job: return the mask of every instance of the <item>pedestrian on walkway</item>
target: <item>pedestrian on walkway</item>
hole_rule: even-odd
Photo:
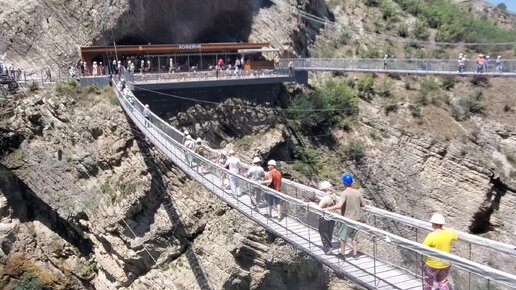
[[[269,160],[268,165],[269,172],[268,173],[267,180],[263,181],[262,180],[262,184],[267,186],[272,189],[279,192],[281,191],[281,184],[282,176],[280,171],[276,167],[276,160]],[[268,215],[272,218],[272,206],[275,205],[277,206],[277,217],[279,222],[282,219],[281,200],[280,198],[274,195],[266,193],[266,199],[268,206]]]
[[[385,55],[383,59],[383,69],[386,70],[388,65],[388,55]]]
[[[465,57],[464,59],[462,52],[460,55],[459,53],[458,64],[458,72],[461,73],[464,71],[465,61]]]
[[[484,64],[484,56],[483,54],[479,54],[479,55],[476,59],[477,68],[476,72],[478,73],[482,73],[483,72]]]
[[[341,193],[339,201],[336,205],[326,208],[326,210],[330,210],[341,209],[341,214],[345,217],[357,221],[361,219],[361,208],[365,206],[365,202],[359,190],[352,188],[353,178],[351,174],[347,173],[342,176],[342,180],[345,186],[345,190]],[[353,255],[354,258],[358,258],[358,251],[357,230],[343,223],[338,231],[338,235],[340,242],[340,250],[339,255],[343,258],[345,257],[346,243],[348,239],[352,239]]]
[[[496,64],[496,71],[498,72],[502,72],[503,67],[502,62],[500,54],[498,57],[497,55],[497,58],[495,62]]]
[[[174,71],[174,67],[173,58],[170,58],[169,61],[169,73],[172,73]]]
[[[293,61],[291,60],[288,65],[288,68],[289,76],[292,76],[293,71],[294,67]]]
[[[236,174],[240,174],[241,166],[241,162],[239,158],[234,154],[236,154],[234,150],[229,150],[228,155],[228,157],[223,167],[227,167],[230,172]],[[233,175],[229,175],[229,183],[232,194],[235,197],[239,197],[239,180],[237,176]]]
[[[195,142],[191,136],[190,135],[186,135],[185,137],[184,146],[188,149],[193,151],[195,147]],[[192,155],[190,151],[186,150],[185,155],[186,155],[186,159],[188,166],[192,167],[192,162],[193,160]]]
[[[319,219],[318,229],[321,239],[324,253],[328,255],[332,255],[332,237],[335,224],[335,220],[327,220],[322,215]],[[325,209],[336,204],[337,197],[332,191],[332,187],[331,183],[327,181],[322,181],[319,186],[319,189],[325,192],[325,194],[320,200],[318,205],[321,209]]]
[[[146,104],[143,111],[143,115],[146,120],[145,121],[145,127],[148,127],[149,126],[150,118],[150,113],[149,106],[150,105]]]
[[[447,229],[443,229],[443,225],[445,224],[445,217],[441,214],[437,213],[431,216],[430,222],[432,225],[433,231],[426,236],[423,242],[423,244],[432,248],[448,253],[450,252],[452,242],[458,239],[458,235],[455,231]],[[423,290],[432,290],[433,288],[434,281],[438,282],[439,290],[449,290],[448,276],[450,272],[450,265],[444,262],[434,258],[426,256],[424,259],[425,262],[424,267],[424,281]]]
[[[225,152],[226,151],[220,151],[216,161],[216,165],[217,164],[221,167],[228,169],[228,167],[223,166],[225,165],[228,158]],[[221,169],[219,170],[218,171],[219,174],[218,174],[220,181],[220,187],[226,189],[226,185],[227,186],[229,185],[225,182],[227,178],[227,174]]]
[[[265,178],[265,173],[264,169],[260,166],[261,160],[259,157],[254,157],[252,166],[248,169],[246,176],[250,179],[259,183],[260,182]],[[260,200],[260,189],[256,187],[254,187],[249,189],[249,197],[250,195],[251,202],[254,208],[257,209],[259,200]]]

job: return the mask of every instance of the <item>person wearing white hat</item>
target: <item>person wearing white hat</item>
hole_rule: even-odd
[[[276,169],[276,160],[269,160],[267,164],[269,170],[267,180],[263,181],[262,180],[262,184],[267,186],[272,189],[276,191],[281,191],[281,183],[282,177],[281,172]],[[272,206],[277,205],[278,219],[279,222],[282,218],[281,203],[281,199],[274,195],[270,194],[266,194],[266,199],[268,206],[268,215],[272,218]]]
[[[319,218],[318,229],[322,241],[323,251],[328,255],[332,255],[332,236],[335,225],[335,220],[327,220],[322,216]],[[329,181],[324,181],[319,184],[319,189],[323,191],[325,194],[322,198],[321,196],[318,206],[322,209],[327,208],[336,204],[338,198],[332,191],[333,187]]]
[[[388,61],[388,55],[385,55],[383,59],[383,66],[384,64],[383,69],[385,70],[387,69]]]
[[[231,149],[231,150],[228,151],[228,157],[223,167],[227,167],[230,172],[236,174],[240,174],[241,168],[242,168],[240,159],[239,158],[235,156],[235,151]],[[231,191],[234,197],[238,197],[239,195],[239,180],[237,176],[233,175],[229,175],[229,183]]]
[[[250,179],[254,181],[260,182],[261,181],[265,178],[265,173],[264,169],[260,166],[261,160],[259,157],[254,157],[253,160],[252,165],[248,170],[246,174],[246,176]],[[252,188],[250,191],[251,204],[252,203],[255,209],[256,209],[258,205],[258,201],[260,198],[260,190],[257,188]]]
[[[497,58],[495,62],[496,64],[496,71],[498,72],[502,72],[502,67],[503,69],[502,62],[500,54],[498,57],[497,55]]]
[[[193,150],[195,146],[195,142],[190,135],[185,135],[185,138],[184,145],[187,149],[192,150]],[[192,166],[192,160],[193,158],[191,153],[188,150],[185,152],[187,164],[190,166]]]
[[[445,224],[445,219],[443,215],[439,213],[434,213],[429,221],[432,225],[433,231],[426,236],[422,244],[438,250],[449,253],[451,249],[451,243],[459,238],[455,231],[448,229],[443,229],[443,225]],[[445,290],[449,289],[448,276],[450,272],[450,266],[449,264],[434,258],[426,256],[424,259],[425,262],[424,267],[424,281],[423,290],[432,290],[433,288],[434,280],[438,283],[440,290]]]
[[[144,107],[143,114],[144,118],[146,119],[145,124],[146,127],[150,126],[149,125],[148,121],[150,121],[150,113],[149,106],[147,103]]]

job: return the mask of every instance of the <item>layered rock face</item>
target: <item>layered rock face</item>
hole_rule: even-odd
[[[176,0],[172,1],[137,1],[129,0],[107,1],[28,1],[23,2],[8,0],[0,8],[0,16],[2,28],[0,32],[0,56],[5,50],[8,62],[14,62],[17,67],[21,66],[29,73],[39,73],[40,68],[48,65],[55,71],[54,76],[60,68],[64,74],[65,69],[79,60],[79,47],[91,45],[111,45],[115,42],[121,44],[226,42],[255,42],[259,41],[268,42],[281,49],[296,51],[303,54],[307,54],[308,43],[314,40],[319,27],[292,16],[293,6],[320,16],[328,16],[329,13],[323,0],[281,0],[275,4],[267,0],[193,1]]]
[[[268,235],[264,230],[228,207],[186,176],[145,142],[135,129],[129,124],[109,92],[98,91],[92,94],[77,93],[78,89],[60,86],[57,93],[44,91],[15,101],[1,123],[2,162],[0,191],[2,195],[0,240],[2,252],[0,278],[1,287],[8,289],[29,283],[60,289],[271,289],[328,289],[330,281],[341,288],[342,283],[310,258],[300,254],[289,245]]]

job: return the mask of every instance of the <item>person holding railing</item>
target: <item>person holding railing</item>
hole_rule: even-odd
[[[332,237],[335,224],[335,220],[327,220],[322,215],[319,219],[318,228],[319,233],[322,241],[323,251],[328,255],[332,255]],[[324,197],[318,198],[319,202],[318,206],[322,209],[335,205],[338,198],[332,191],[332,187],[331,183],[327,181],[322,181],[319,186],[320,190],[324,191],[325,193]]]
[[[458,239],[458,235],[455,231],[447,229],[443,229],[443,225],[445,224],[445,217],[441,214],[437,213],[431,216],[430,222],[432,225],[433,231],[426,236],[423,242],[423,244],[432,248],[448,253],[450,252],[452,242]],[[433,289],[434,280],[439,284],[439,290],[449,290],[448,276],[450,272],[450,265],[444,262],[434,258],[426,256],[424,259],[425,262],[424,267],[424,281],[423,290],[432,290]]]
[[[268,165],[269,172],[268,173],[267,180],[260,182],[264,185],[268,186],[268,187],[277,191],[281,191],[281,184],[282,176],[280,171],[276,169],[276,160],[269,160]],[[266,199],[268,206],[268,216],[272,218],[272,206],[277,205],[278,219],[279,222],[282,218],[281,202],[280,198],[271,194],[266,194]]]
[[[227,167],[229,171],[235,174],[240,174],[241,166],[241,162],[239,158],[235,156],[235,151],[233,150],[229,150],[228,155],[228,157],[223,167]],[[229,175],[229,183],[231,191],[234,197],[238,197],[239,195],[239,178],[233,175]]]
[[[260,166],[261,160],[259,157],[254,157],[252,166],[248,169],[246,176],[248,178],[257,182],[259,182],[263,180],[265,176],[265,172],[263,168]],[[257,209],[258,205],[258,199],[260,198],[259,193],[260,195],[260,190],[255,188],[250,188],[249,191],[249,195],[254,209]]]
[[[496,71],[500,73],[501,72],[502,72],[503,67],[502,62],[500,54],[498,57],[497,55],[497,58],[495,62],[496,64]]]
[[[324,209],[330,211],[332,210],[341,209],[342,215],[347,218],[354,220],[360,220],[361,216],[361,208],[365,206],[365,202],[359,190],[352,188],[353,178],[351,174],[347,173],[342,176],[342,180],[345,186],[345,190],[340,194],[340,199],[336,205]],[[343,223],[338,231],[338,235],[340,242],[340,251],[338,255],[343,258],[345,258],[346,243],[348,239],[352,239],[353,253],[353,257],[358,259],[358,242],[356,238],[357,234],[357,230]]]
[[[187,149],[194,150],[195,146],[195,142],[189,134],[188,133],[185,137],[184,145]],[[191,153],[187,151],[186,154],[186,159],[187,163],[191,168],[192,164],[192,159],[193,161],[192,155]]]
[[[149,125],[148,121],[150,121],[150,113],[149,106],[150,105],[146,104],[143,111],[143,115],[146,120],[145,123],[145,127],[148,127]]]

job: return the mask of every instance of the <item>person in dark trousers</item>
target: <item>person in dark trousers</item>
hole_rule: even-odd
[[[335,220],[328,220],[321,216],[319,219],[318,229],[321,239],[324,253],[328,255],[332,254],[332,237],[335,224]],[[322,209],[335,205],[337,200],[337,196],[332,192],[332,185],[327,181],[323,181],[319,186],[320,190],[325,191],[325,196],[321,197],[319,203],[319,207]]]

